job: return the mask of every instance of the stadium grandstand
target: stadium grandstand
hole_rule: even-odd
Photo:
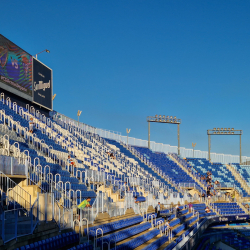
[[[151,147],[147,148],[148,142],[139,139],[123,137],[120,133],[99,129],[67,117],[53,109],[52,76],[51,69],[4,37],[0,36],[0,55],[1,59],[0,72],[0,216],[0,249],[32,250],[77,249],[123,250],[132,249],[138,250],[203,249],[250,249],[249,205],[250,201],[250,168],[247,157],[223,155],[180,148],[180,154],[177,147],[151,142]],[[12,70],[12,58],[16,58],[17,67]],[[163,117],[155,116],[155,119],[175,119],[175,117]]]

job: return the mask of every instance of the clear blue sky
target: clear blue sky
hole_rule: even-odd
[[[39,59],[53,69],[54,81],[54,92],[57,96],[54,102],[54,110],[76,119],[77,109],[83,110],[80,121],[101,128],[118,131],[125,135],[125,128],[131,128],[131,136],[147,140],[147,116],[157,114],[172,115],[182,119],[181,130],[181,146],[191,148],[191,142],[197,142],[196,149],[207,150],[207,139],[206,130],[215,127],[232,127],[243,130],[242,145],[243,155],[250,155],[250,118],[249,114],[250,74],[250,1],[199,1],[158,0],[154,1],[118,0],[106,1],[85,0],[73,1],[2,1],[1,23],[0,32],[32,55],[47,48],[52,52],[39,55]],[[176,127],[172,125],[152,124],[151,139],[158,142],[177,145]],[[212,152],[239,154],[238,137],[212,137]]]

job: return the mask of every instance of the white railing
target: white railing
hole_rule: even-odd
[[[118,132],[96,128],[87,125],[83,123],[78,123],[77,121],[67,117],[57,112],[57,117],[67,123],[77,126],[82,129],[89,132],[95,133],[104,138],[115,140],[122,143],[127,144],[127,136],[122,136],[120,132]],[[227,163],[239,163],[240,159],[239,160],[239,155],[221,154],[215,153],[211,153],[211,162],[219,162],[224,164]],[[178,146],[172,146],[168,144],[158,143],[151,141],[150,144],[150,150],[157,152],[162,152],[167,154],[170,153],[178,153]],[[146,147],[148,146],[148,142],[149,141],[131,137],[128,137],[128,144],[133,146]],[[193,156],[193,149],[189,149],[182,147],[180,149],[181,156],[186,159],[187,157],[192,158]],[[204,158],[208,159],[208,151],[194,150],[194,158]],[[242,156],[242,163],[250,161],[250,157],[246,156]]]

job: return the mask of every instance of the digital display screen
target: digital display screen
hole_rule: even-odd
[[[52,108],[52,70],[45,65],[39,61],[37,59],[33,58],[33,101],[40,105],[51,110]]]
[[[32,56],[10,41],[6,38],[0,34],[0,82],[25,94],[32,97]]]

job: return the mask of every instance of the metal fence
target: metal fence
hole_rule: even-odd
[[[104,138],[115,140],[119,142],[124,142],[122,143],[127,144],[127,136],[122,136],[120,132],[119,132],[97,128],[78,122],[75,120],[65,116],[59,113],[55,113],[53,117],[55,119],[61,120],[69,124],[77,126],[82,129],[89,132],[95,133]],[[229,163],[240,163],[239,155],[222,154],[216,153],[211,153],[211,162],[220,162],[224,164]],[[150,143],[150,149],[155,152],[172,153],[178,153],[178,146],[172,146],[168,144],[159,143],[152,141]],[[194,153],[194,158],[203,158],[208,159],[208,151],[195,150],[186,148],[181,146],[180,153],[183,158],[188,158],[186,157],[192,158]],[[128,144],[134,146],[144,147],[148,147],[148,142],[149,141],[131,137],[128,137]],[[250,161],[250,157],[246,156],[242,156],[242,162],[244,163]]]

